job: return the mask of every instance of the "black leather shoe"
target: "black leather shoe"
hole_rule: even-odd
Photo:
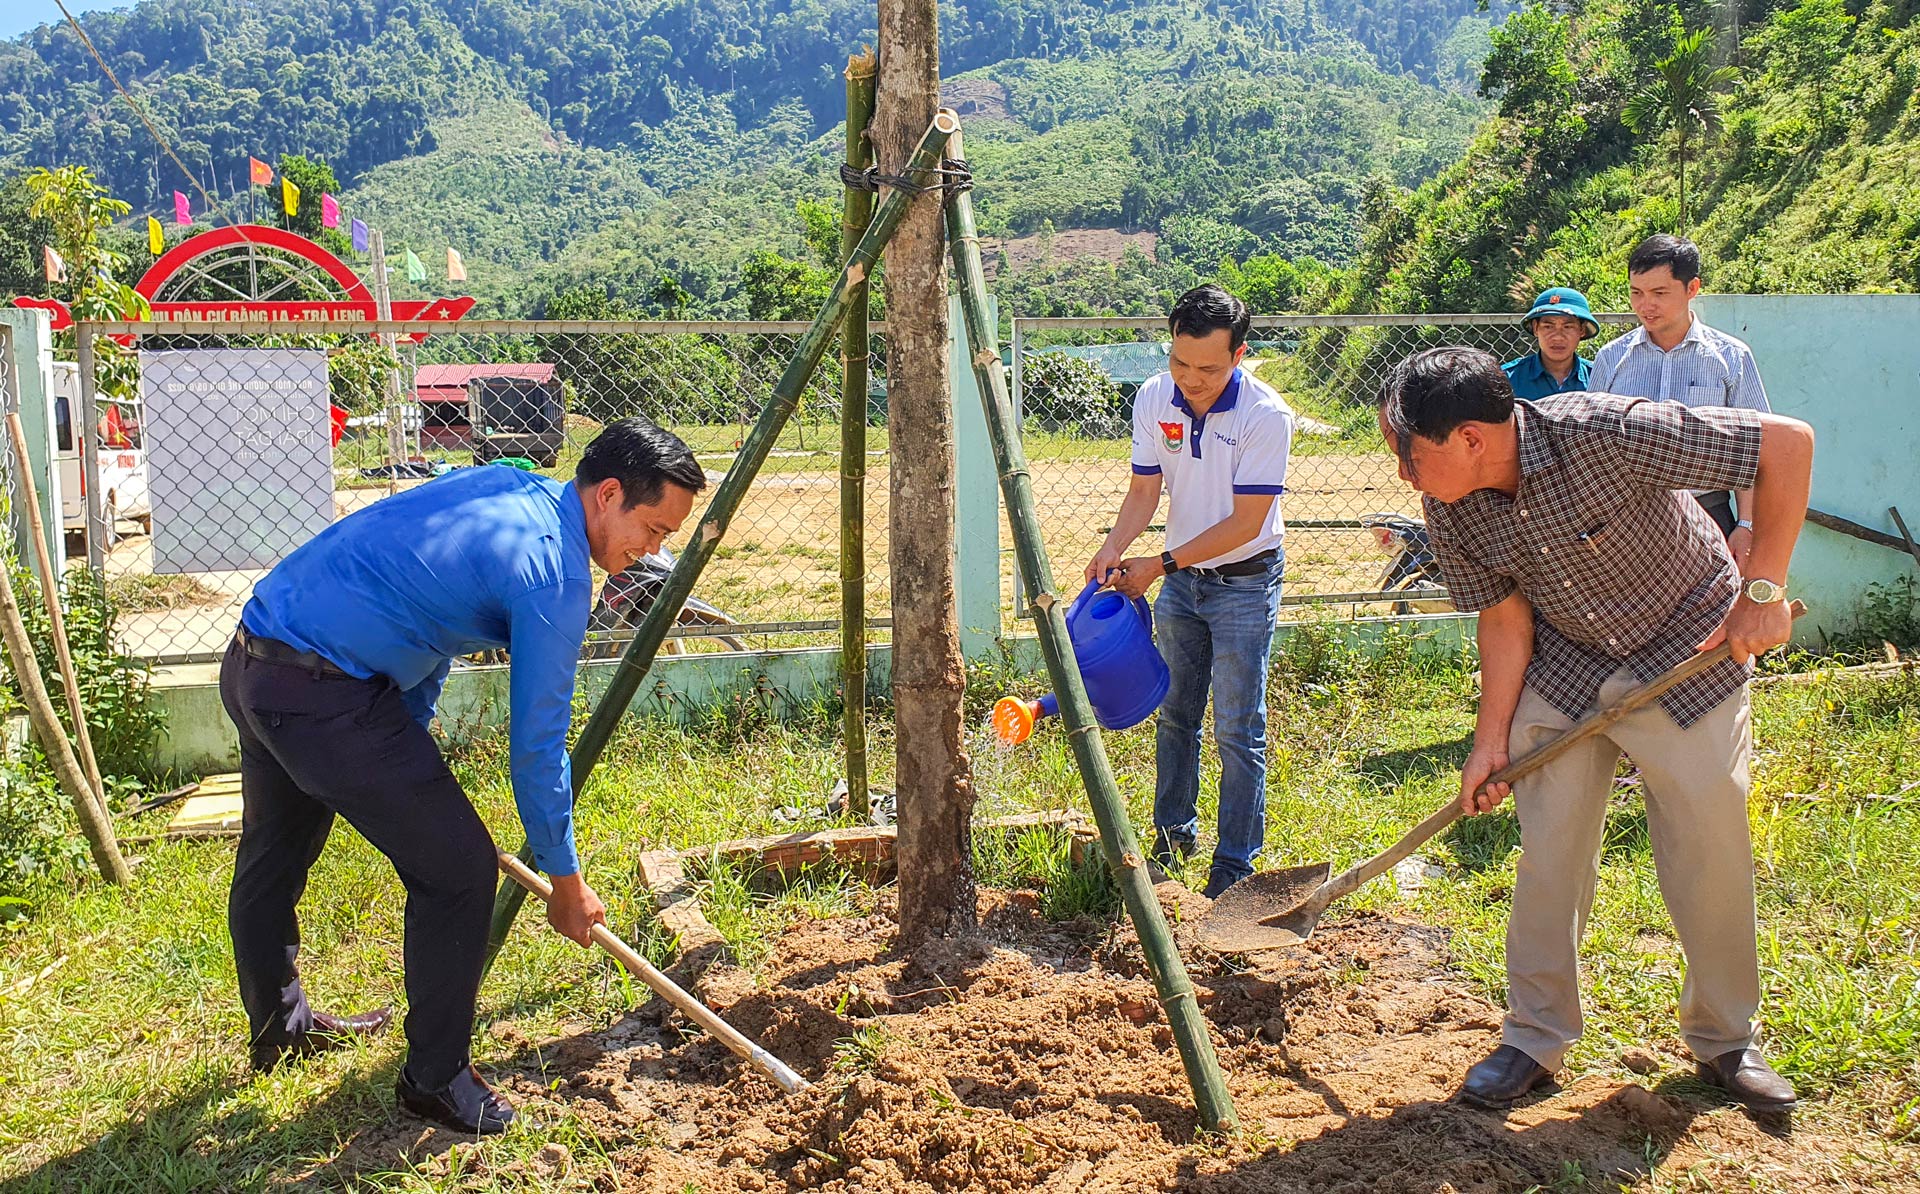
[[[1172,834],[1160,827],[1155,827],[1150,853],[1151,859],[1165,870],[1172,871],[1177,869],[1197,851],[1198,844],[1196,839]]]
[[[341,1017],[319,1012],[312,1013],[313,1026],[309,1031],[285,1041],[256,1043],[250,1049],[251,1064],[256,1072],[267,1073],[288,1060],[297,1060],[322,1052],[345,1047],[355,1039],[374,1036],[386,1028],[395,1014],[391,1007],[383,1007],[365,1013]]]
[[[1730,1051],[1698,1065],[1699,1074],[1706,1081],[1724,1090],[1731,1099],[1759,1111],[1789,1111],[1797,1105],[1795,1088],[1772,1068],[1757,1048],[1749,1047]]]
[[[481,1078],[476,1068],[470,1065],[444,1087],[435,1091],[425,1090],[414,1084],[404,1066],[397,1081],[396,1092],[399,1105],[416,1116],[468,1134],[494,1134],[503,1132],[516,1115],[510,1103]]]
[[[1551,1072],[1517,1047],[1502,1044],[1492,1054],[1469,1070],[1458,1096],[1461,1101],[1482,1108],[1504,1110],[1525,1094],[1551,1077]]]
[[[1217,899],[1235,883],[1248,876],[1227,873],[1215,868],[1210,871],[1208,881],[1202,893],[1209,899]]]

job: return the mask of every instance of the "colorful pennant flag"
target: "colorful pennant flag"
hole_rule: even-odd
[[[300,189],[288,178],[282,177],[283,205],[285,212],[289,217],[297,215],[301,194]]]
[[[149,247],[152,254],[157,257],[163,254],[165,250],[165,239],[161,223],[157,218],[150,216],[147,218]]]
[[[426,280],[426,272],[423,263],[413,250],[407,249],[405,253],[405,262],[408,281],[417,282],[422,282]]]
[[[447,250],[447,276],[450,281],[467,281],[467,276],[462,255],[450,245]]]
[[[260,186],[266,186],[271,185],[274,176],[272,168],[268,164],[250,156],[249,161],[251,185]]]
[[[43,246],[43,262],[45,274],[45,280],[49,282],[61,281],[65,279],[66,271],[66,265],[63,258],[50,246]]]
[[[321,199],[321,220],[323,228],[338,228],[340,221],[340,213],[337,201],[330,193],[323,193]]]
[[[178,227],[189,227],[192,222],[191,211],[188,197],[182,192],[174,191],[174,221]]]
[[[358,253],[365,254],[370,252],[370,234],[368,226],[364,221],[355,217],[351,222],[351,239],[354,250]]]

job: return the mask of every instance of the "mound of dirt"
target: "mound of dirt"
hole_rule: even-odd
[[[558,1097],[614,1147],[622,1189],[648,1191],[1102,1191],[1518,1191],[1531,1187],[1615,1189],[1658,1178],[1687,1188],[1914,1189],[1915,1171],[1893,1172],[1885,1149],[1760,1122],[1717,1104],[1697,1082],[1671,1078],[1657,1090],[1586,1077],[1503,1116],[1447,1102],[1463,1071],[1495,1044],[1500,1011],[1448,975],[1441,930],[1368,916],[1330,924],[1304,946],[1259,957],[1256,968],[1236,970],[1204,956],[1190,962],[1245,1131],[1233,1141],[1199,1135],[1186,1080],[1136,945],[1127,932],[1088,922],[1046,925],[1020,896],[987,895],[980,938],[900,954],[887,915],[800,924],[785,936],[759,980],[733,969],[708,972],[700,994],[736,1026],[815,1081],[810,1091],[787,1097],[710,1039],[691,1033],[656,1002],[607,1031],[542,1049],[540,1071],[502,1077],[523,1103]]]

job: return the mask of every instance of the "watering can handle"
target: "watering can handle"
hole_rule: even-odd
[[[1144,597],[1134,597],[1131,602],[1151,638],[1153,633],[1154,625],[1151,606]],[[1070,617],[1073,610],[1082,606],[1085,601],[1098,592],[1111,587],[1100,581],[1090,581],[1069,606],[1068,613]]]
[[[1140,615],[1140,623],[1147,628],[1147,636],[1150,640],[1153,636],[1153,606],[1149,605],[1145,597],[1132,597],[1134,612]],[[1067,608],[1067,617],[1073,617],[1073,611],[1080,608],[1081,604],[1100,590],[1113,587],[1103,581],[1089,580],[1086,586]]]

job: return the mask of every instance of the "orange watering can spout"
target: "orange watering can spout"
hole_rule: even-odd
[[[1000,742],[1007,746],[1016,746],[1027,740],[1033,731],[1036,720],[1044,715],[1040,701],[1025,701],[1010,696],[1001,698],[994,706],[991,717],[991,723]]]

